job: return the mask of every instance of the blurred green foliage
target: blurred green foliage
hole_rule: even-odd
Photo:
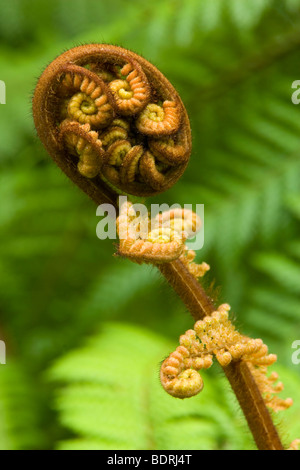
[[[158,382],[159,362],[176,346],[178,336],[194,324],[185,309],[153,268],[113,258],[114,242],[97,240],[95,207],[54,165],[37,139],[32,121],[30,99],[41,70],[65,49],[86,42],[106,42],[132,49],[154,63],[179,90],[190,117],[193,136],[193,153],[188,169],[176,186],[152,201],[185,204],[205,203],[205,245],[196,258],[212,265],[205,284],[220,286],[216,300],[230,302],[236,323],[243,333],[263,339],[278,356],[278,369],[287,388],[281,395],[294,397],[295,405],[278,419],[286,444],[300,435],[300,367],[291,363],[292,342],[300,337],[300,109],[291,103],[292,81],[299,80],[300,0],[294,0],[140,0],[125,1],[78,0],[2,0],[0,20],[0,79],[6,82],[6,105],[0,105],[0,277],[0,338],[7,344],[7,364],[0,366],[0,449],[102,448],[113,449],[251,449],[251,440],[228,385],[217,366],[204,373],[205,388],[201,395],[190,400],[179,401],[163,394]]]

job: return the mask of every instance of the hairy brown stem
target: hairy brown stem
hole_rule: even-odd
[[[246,362],[240,361],[233,361],[223,369],[238,400],[257,446],[259,450],[284,450],[283,446],[266,405],[250,370]],[[190,273],[186,267],[180,260],[169,263],[165,263],[158,266],[160,271],[174,290],[182,300],[196,321],[202,319],[207,315],[209,315],[217,309],[212,300],[206,293],[202,286]]]
[[[247,363],[242,361],[232,361],[228,366],[223,369],[238,400],[241,408],[246,418],[254,439],[259,450],[284,450],[282,443],[260,392],[254,379]]]

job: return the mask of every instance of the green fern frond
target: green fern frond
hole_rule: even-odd
[[[21,366],[9,359],[9,363],[5,365],[0,365],[0,413],[1,417],[0,424],[0,450],[24,450],[44,448],[45,443],[45,434],[39,428],[41,424],[39,416],[40,410],[37,404],[37,395],[31,382],[28,376]]]
[[[103,316],[109,316],[122,308],[139,293],[147,289],[153,289],[159,281],[159,277],[158,273],[154,268],[147,265],[137,265],[127,260],[117,260],[105,272],[100,274],[94,281],[81,306],[83,312],[89,312],[89,315],[93,314],[98,315],[100,306]]]
[[[240,319],[242,318],[244,328],[248,329],[252,335],[254,333],[261,336],[271,349],[277,353],[280,361],[291,367],[290,347],[292,343],[296,338],[296,331],[300,324],[300,299],[299,292],[300,279],[299,262],[295,260],[294,252],[290,253],[288,247],[293,245],[299,248],[299,240],[289,244],[286,250],[282,249],[281,253],[267,252],[260,252],[252,255],[250,264],[256,269],[248,274],[256,281],[250,289],[245,291],[242,302],[247,308],[242,308]],[[268,327],[271,323],[272,328]],[[258,282],[262,283],[261,287]]]
[[[262,272],[268,275],[272,279],[277,282],[279,286],[282,286],[288,290],[296,294],[300,294],[300,268],[299,263],[297,263],[291,259],[289,259],[281,254],[277,253],[260,253],[253,257],[253,265],[259,269]]]
[[[255,26],[259,21],[266,8],[270,6],[270,0],[231,0],[227,5],[228,10],[231,16],[233,21],[237,26],[239,28],[249,28]]]
[[[286,202],[287,206],[292,213],[299,219],[300,219],[300,194],[291,194],[286,197]]]

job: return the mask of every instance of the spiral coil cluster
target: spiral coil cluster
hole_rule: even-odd
[[[40,138],[53,158],[71,179],[81,180],[81,186],[85,185],[81,177],[92,180],[90,186],[96,187],[137,196],[150,196],[164,191],[172,186],[179,178],[186,168],[191,152],[191,137],[188,117],[179,95],[168,81],[153,65],[133,52],[115,46],[92,44],[71,49],[57,58],[46,68],[37,85],[33,101],[33,110],[36,127]]]
[[[151,220],[148,213],[142,216],[137,216],[134,205],[128,201],[120,206],[120,214],[117,220],[117,229],[120,240],[118,252],[119,255],[126,257],[139,264],[146,263],[159,264],[169,262],[182,257],[188,260],[187,263],[191,265],[190,255],[186,254],[187,249],[185,245],[186,240],[193,237],[201,228],[201,221],[198,215],[190,210],[184,209],[176,209],[165,211],[161,214],[158,214]],[[205,271],[210,268],[205,264],[202,268]]]

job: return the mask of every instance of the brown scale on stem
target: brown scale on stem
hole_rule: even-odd
[[[179,96],[167,79],[150,63],[136,54],[120,47],[100,44],[93,44],[76,47],[62,54],[47,67],[39,79],[33,99],[33,111],[35,123],[39,136],[51,156],[69,177],[93,198],[97,195],[97,201],[115,200],[118,192],[140,196],[148,196],[162,192],[171,187],[180,177],[186,168],[191,152],[191,137],[189,121],[185,109]],[[93,131],[98,133],[97,146],[93,145],[93,151],[85,151],[85,157],[78,155],[78,143],[71,132],[75,125],[81,126],[80,138],[89,142]],[[89,163],[82,164],[82,160]]]

